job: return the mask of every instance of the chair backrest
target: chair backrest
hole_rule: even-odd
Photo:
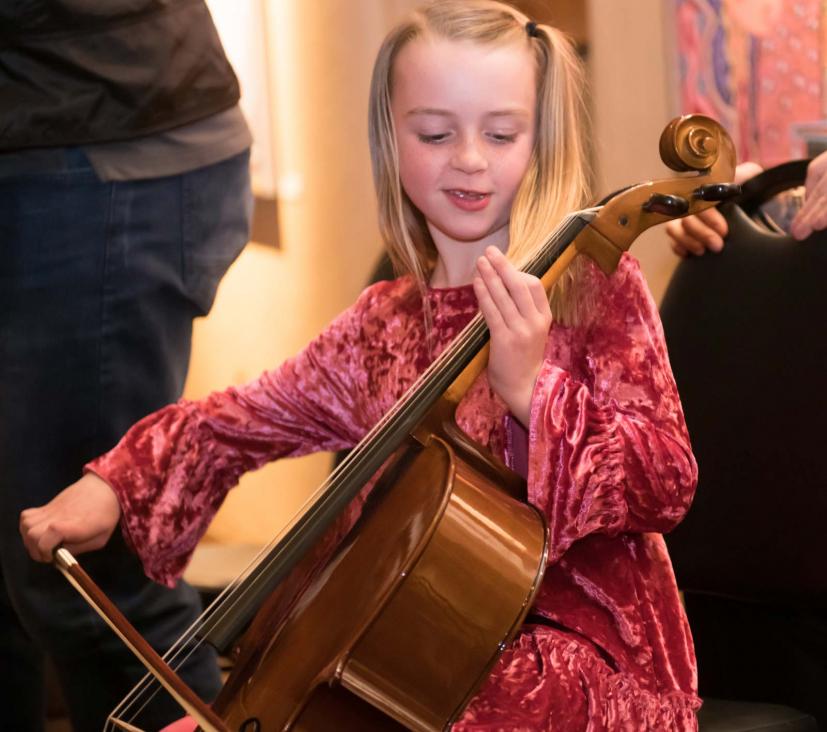
[[[801,243],[756,221],[759,204],[779,189],[778,171],[769,171],[751,182],[738,202],[725,208],[731,230],[723,252],[681,261],[664,296],[661,312],[668,348],[699,469],[699,484],[695,501],[685,520],[667,539],[681,588],[756,600],[827,605],[827,233],[818,233]],[[801,182],[806,163],[799,163],[794,175],[788,185]]]

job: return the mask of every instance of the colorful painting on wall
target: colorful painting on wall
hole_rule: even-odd
[[[827,98],[824,81],[827,44],[827,0],[674,0],[682,113],[699,112],[715,117],[725,125],[735,141],[739,160],[755,160],[766,167],[796,157],[801,157],[827,146]]]

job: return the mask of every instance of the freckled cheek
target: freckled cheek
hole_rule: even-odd
[[[438,169],[426,156],[414,154],[409,151],[400,151],[400,179],[404,190],[415,203],[437,189]]]
[[[525,174],[525,170],[521,170],[515,175],[511,176],[508,184],[509,198],[513,201],[519,188]]]
[[[501,168],[500,182],[504,189],[508,190],[511,198],[515,195],[528,169],[530,158],[530,149],[521,155],[514,158]]]

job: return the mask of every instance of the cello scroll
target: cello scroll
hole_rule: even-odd
[[[668,167],[679,172],[695,172],[695,175],[648,182],[626,189],[609,200],[575,240],[576,251],[590,256],[608,274],[615,270],[622,254],[644,230],[673,218],[695,214],[739,193],[741,188],[731,183],[735,168],[735,150],[730,137],[718,122],[703,115],[688,115],[671,120],[661,135],[659,146],[661,158]]]

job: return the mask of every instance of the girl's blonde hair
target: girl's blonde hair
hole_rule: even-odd
[[[584,206],[590,192],[584,129],[585,117],[583,98],[584,78],[581,62],[566,35],[548,25],[535,25],[528,33],[529,18],[512,7],[495,0],[435,0],[424,5],[389,33],[379,51],[372,75],[369,114],[369,134],[374,179],[378,200],[380,230],[397,273],[412,273],[423,290],[438,255],[422,214],[413,205],[401,187],[396,139],[391,110],[394,60],[406,43],[426,34],[453,40],[474,41],[483,44],[526,43],[531,47],[537,64],[537,106],[535,142],[530,161],[511,208],[508,257],[518,265],[538,249],[566,213]],[[556,319],[570,322],[574,317],[567,292],[578,267],[571,268],[551,298]]]

